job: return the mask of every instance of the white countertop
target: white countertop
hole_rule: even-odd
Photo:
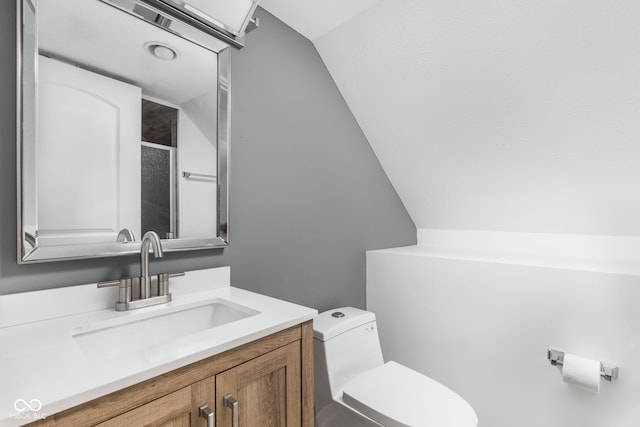
[[[162,374],[312,319],[318,314],[316,310],[229,286],[229,269],[225,267],[188,273],[183,278],[171,279],[172,303],[125,312],[117,312],[112,308],[101,308],[86,312],[65,313],[55,301],[62,296],[90,294],[93,299],[103,291],[92,285],[14,295],[0,296],[0,311],[6,308],[0,322],[0,426],[22,425]],[[257,314],[219,326],[197,332],[154,346],[99,360],[87,356],[73,336],[80,329],[100,325],[133,321],[161,313],[216,301],[220,299],[255,310]],[[112,292],[104,292],[101,302],[108,298],[110,306],[116,301]],[[82,301],[75,300],[73,306],[82,308]],[[34,311],[30,307],[46,308]]]

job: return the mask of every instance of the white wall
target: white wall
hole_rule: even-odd
[[[418,228],[467,229],[533,232],[618,235],[640,234],[640,193],[636,187],[640,179],[640,152],[638,119],[640,110],[640,1],[626,0],[610,2],[598,0],[518,1],[384,0],[313,42]]]
[[[179,122],[180,135],[178,145],[178,183],[179,199],[178,234],[180,238],[195,238],[204,236],[213,237],[217,236],[217,174],[217,149],[216,144],[206,137],[203,130],[194,122],[186,110],[180,115]],[[183,172],[208,175],[214,178],[183,178]]]
[[[377,313],[385,355],[427,374],[458,391],[478,412],[481,427],[627,427],[640,425],[640,310],[640,190],[640,143],[640,25],[640,1],[563,0],[559,1],[384,0],[313,42],[418,229],[419,247],[367,253],[367,307]],[[560,371],[546,360],[546,348],[555,347],[584,356],[618,361],[622,378],[594,395],[562,383]]]
[[[607,239],[613,249],[605,254],[597,253],[603,238],[582,236],[494,235],[499,244],[489,251],[492,239],[482,240],[471,232],[459,242],[483,242],[479,245],[462,247],[451,243],[460,236],[450,236],[447,231],[422,231],[442,246],[418,246],[367,252],[367,307],[377,315],[385,360],[397,360],[445,384],[463,396],[476,410],[482,427],[628,427],[640,425],[640,336],[638,328],[640,324],[640,270],[636,259],[625,259],[618,249],[626,247],[637,251],[638,241]],[[545,355],[549,347],[596,359],[616,362],[620,367],[620,379],[612,383],[602,382],[600,394],[593,394],[562,382],[559,368],[551,366]],[[569,247],[574,244],[594,248],[581,251],[579,257],[551,252],[544,257],[544,248]],[[538,240],[539,253],[511,249],[537,247],[530,242]]]

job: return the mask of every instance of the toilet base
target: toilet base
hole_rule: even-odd
[[[315,415],[315,427],[385,427],[348,406],[341,401],[334,401],[325,407]]]

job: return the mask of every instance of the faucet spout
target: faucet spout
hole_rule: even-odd
[[[130,242],[134,242],[135,240],[135,236],[133,232],[129,229],[127,228],[123,228],[125,229],[120,230],[117,236],[117,237],[116,241],[121,243]]]
[[[152,231],[147,231],[144,235],[142,239],[141,250],[141,277],[149,277],[149,252],[150,246],[152,247],[154,256],[156,258],[163,258],[163,251],[161,242],[159,237],[156,232]]]
[[[140,279],[141,285],[141,298],[147,298],[151,297],[149,271],[149,250],[151,245],[153,251],[154,257],[159,258],[163,257],[163,251],[161,242],[159,236],[153,231],[149,231],[144,234],[142,240],[140,258],[141,267],[140,268],[141,275]]]

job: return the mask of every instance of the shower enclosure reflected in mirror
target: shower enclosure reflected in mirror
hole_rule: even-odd
[[[129,241],[131,234],[138,239],[147,231],[154,230],[164,239],[163,246],[168,251],[220,247],[228,244],[228,195],[227,162],[229,122],[229,45],[139,0],[18,0],[19,24],[18,165],[18,263],[24,263],[121,255],[139,252],[139,243]]]

